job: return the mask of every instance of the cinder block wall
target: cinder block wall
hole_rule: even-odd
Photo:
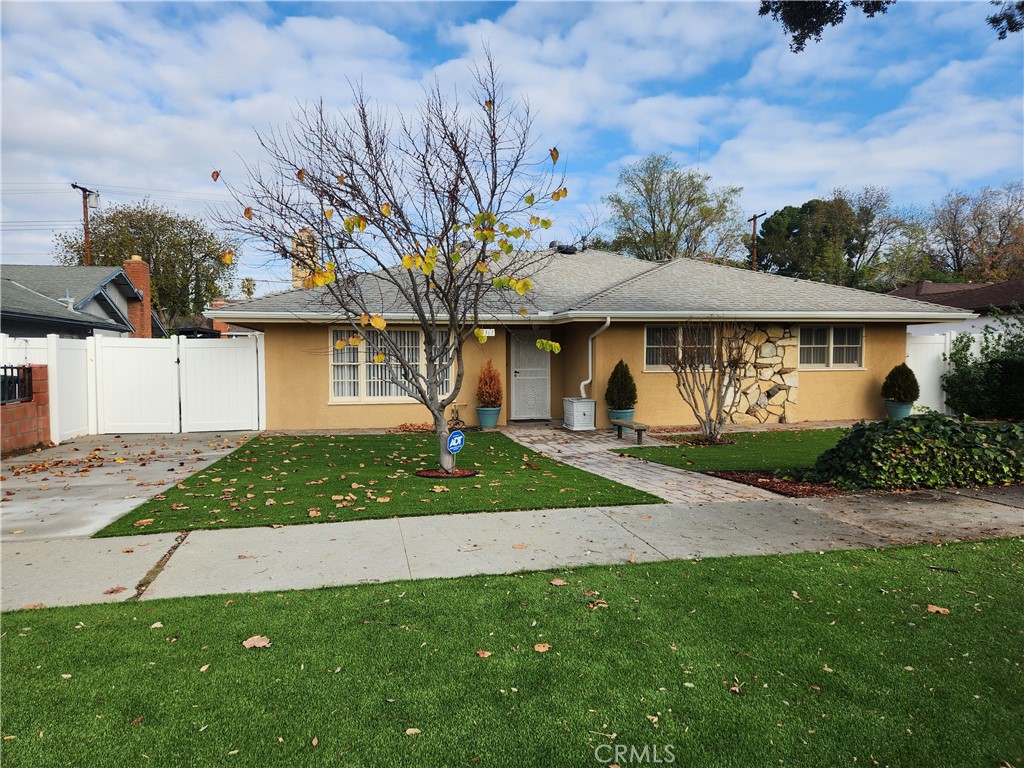
[[[50,442],[48,370],[46,365],[32,365],[33,389],[33,397],[31,401],[0,406],[0,423],[2,423],[2,444],[0,452],[4,455]]]

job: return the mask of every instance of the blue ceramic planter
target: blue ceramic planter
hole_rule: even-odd
[[[477,407],[476,410],[478,416],[479,424],[482,429],[492,429],[496,427],[501,408],[499,407]]]
[[[902,403],[891,400],[885,400],[888,417],[895,420],[899,420],[907,418],[911,412],[913,403]]]

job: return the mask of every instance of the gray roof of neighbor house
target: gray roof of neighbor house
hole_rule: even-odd
[[[110,297],[108,291],[115,290],[130,301],[142,301],[142,295],[121,267],[99,266],[17,265],[3,264],[0,268],[4,289],[15,283],[42,298],[47,298],[67,310],[66,297],[71,297],[78,319],[87,321],[94,317],[104,325],[89,324],[93,327],[130,333],[135,330],[123,311]],[[36,302],[33,306],[36,314],[31,316],[41,320],[47,317],[59,318],[46,304]],[[84,307],[94,299],[104,306],[109,316],[104,317],[83,311]],[[166,335],[166,329],[153,312],[153,331]],[[0,309],[6,314],[13,313],[5,297],[0,297]],[[25,296],[21,301],[32,301]]]
[[[70,308],[63,302],[50,298],[7,277],[6,268],[0,279],[0,314],[5,318],[74,326],[85,328],[95,328],[123,332],[128,332],[132,330],[130,326],[89,313]]]
[[[589,250],[572,254],[547,253],[543,264],[532,277],[536,289],[522,298],[504,291],[490,297],[482,313],[485,318],[510,322],[554,322],[603,318],[645,320],[698,318],[821,321],[953,321],[972,317],[970,312],[892,296],[686,259],[667,262],[647,262],[604,251]],[[210,317],[229,322],[288,322],[298,320],[328,321],[344,317],[326,288],[294,290],[271,294],[205,313]],[[375,310],[397,321],[410,314],[394,287],[369,275],[364,278],[380,287]],[[517,310],[524,306],[529,310],[524,318]]]
[[[1017,278],[998,283],[960,284],[937,284],[927,281],[892,291],[890,295],[921,298],[942,305],[969,310],[981,314],[987,314],[992,306],[1004,310],[1009,310],[1015,305],[1024,306],[1024,278]]]

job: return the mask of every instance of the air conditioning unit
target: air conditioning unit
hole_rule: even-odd
[[[563,419],[563,426],[567,429],[573,431],[591,431],[595,429],[596,400],[577,397],[565,397],[563,401],[564,414]]]

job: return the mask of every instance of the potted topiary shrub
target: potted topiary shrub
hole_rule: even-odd
[[[621,358],[610,375],[605,393],[605,399],[609,409],[608,413],[611,420],[620,419],[632,421],[635,407],[638,398],[636,385],[628,366]]]
[[[489,358],[487,363],[480,371],[477,388],[477,406],[476,410],[481,428],[492,428],[496,427],[503,399],[503,389],[499,373],[494,367],[492,362]]]
[[[910,415],[913,404],[918,398],[920,394],[919,384],[914,373],[906,363],[901,363],[892,369],[884,381],[881,388],[881,395],[885,399],[888,416],[893,419],[903,419]]]

